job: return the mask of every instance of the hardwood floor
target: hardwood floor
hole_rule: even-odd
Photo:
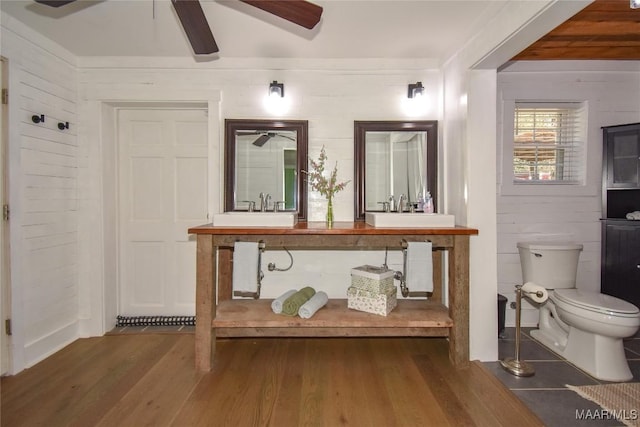
[[[235,339],[218,341],[213,372],[200,374],[194,370],[194,338],[192,334],[147,334],[108,336],[78,340],[39,364],[15,376],[2,378],[1,426],[192,426],[475,426],[541,426],[542,422],[480,363],[474,362],[465,370],[456,370],[449,364],[447,342],[441,338],[343,338]]]

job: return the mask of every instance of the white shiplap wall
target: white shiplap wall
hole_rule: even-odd
[[[338,161],[339,179],[353,181],[334,199],[334,213],[337,221],[352,221],[354,213],[353,172],[353,120],[404,120],[409,117],[403,107],[408,82],[422,81],[428,95],[428,107],[416,118],[438,120],[440,115],[440,71],[425,68],[422,62],[417,67],[415,61],[400,61],[391,65],[388,61],[295,61],[285,60],[263,61],[220,60],[204,69],[193,69],[192,64],[176,60],[170,65],[149,62],[135,66],[125,66],[120,60],[104,66],[104,58],[94,61],[84,58],[79,77],[80,104],[79,113],[83,123],[100,122],[100,110],[95,108],[96,103],[130,100],[158,100],[161,93],[164,101],[171,101],[178,93],[181,99],[206,100],[207,93],[220,93],[220,117],[215,123],[220,130],[213,138],[214,155],[219,161],[213,165],[213,178],[210,182],[214,190],[213,212],[221,212],[222,200],[223,119],[228,118],[284,118],[305,119],[309,121],[309,155],[316,158],[324,144],[331,164]],[[309,285],[325,291],[332,297],[346,297],[346,288],[350,285],[350,268],[364,264],[382,264],[385,255],[377,251],[355,251],[346,256],[344,252],[318,251],[296,251],[294,268],[285,273],[266,271],[261,294],[266,298],[275,297],[289,289]],[[100,147],[99,139],[80,134],[82,150],[87,152],[86,164],[94,166],[82,184],[82,192],[95,195],[103,191],[104,184],[116,178],[110,173],[95,175],[108,147]],[[272,80],[284,81],[286,94],[292,105],[287,113],[274,115],[264,108],[263,99]],[[327,202],[312,191],[309,195],[309,220],[323,222]],[[279,267],[287,267],[289,257],[282,251],[268,251],[263,258],[263,263],[275,262]],[[89,271],[83,262],[80,277],[103,277],[100,269]],[[390,265],[401,268],[400,252],[390,255]],[[107,292],[116,284],[105,280],[103,289],[95,288],[95,293]],[[95,255],[82,252],[82,257],[99,258],[101,248],[95,247]],[[112,229],[106,214],[104,229]],[[104,200],[103,213],[108,209],[109,200]],[[107,319],[104,326],[107,330],[112,327]],[[96,240],[109,237],[95,235]],[[85,176],[83,165],[79,174]],[[93,187],[85,187],[86,183],[92,183]],[[98,312],[86,314],[95,317]],[[99,126],[111,126],[108,122]],[[90,299],[81,295],[81,300]]]
[[[517,247],[517,242],[534,240],[573,241],[584,245],[578,268],[577,287],[587,290],[600,291],[600,246],[602,133],[600,127],[640,121],[640,66],[636,63],[612,62],[569,61],[563,62],[554,61],[535,63],[515,63],[498,74],[498,165],[502,164],[503,156],[511,155],[502,151],[502,123],[503,117],[502,102],[516,100],[571,101],[586,101],[588,106],[586,161],[587,172],[585,185],[582,190],[568,185],[561,195],[556,187],[547,191],[537,189],[535,194],[526,194],[524,189],[521,195],[505,194],[501,192],[501,174],[499,169],[497,185],[498,279],[498,291],[511,301],[515,299],[514,284],[523,283]],[[522,321],[525,326],[535,326],[537,322],[537,310],[531,305],[525,303]],[[514,325],[514,310],[507,308],[507,325]]]
[[[77,76],[74,56],[3,14],[2,19],[2,55],[9,60],[9,136],[10,202],[12,211],[11,232],[12,316],[15,332],[11,343],[15,347],[12,371],[16,372],[33,364],[77,338],[78,287],[77,274],[78,215],[76,114]],[[35,124],[30,118],[35,114],[45,114],[45,123]],[[58,122],[69,122],[69,129],[62,131],[57,128]]]

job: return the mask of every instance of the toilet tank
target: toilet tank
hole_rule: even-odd
[[[523,279],[523,283],[529,282],[533,282],[548,289],[573,288],[576,286],[576,279],[579,256],[583,248],[583,245],[569,242],[519,242],[517,245],[519,252]]]

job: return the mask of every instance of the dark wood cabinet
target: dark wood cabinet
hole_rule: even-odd
[[[602,211],[603,215],[602,228],[602,247],[601,292],[626,300],[640,307],[640,220],[626,220],[627,213],[640,211],[640,123],[603,127],[603,168]]]
[[[640,188],[640,124],[630,124],[603,128],[606,151],[605,155],[606,161],[606,174],[607,188],[611,189],[624,188]]]
[[[614,220],[604,220],[603,225],[603,255],[601,292],[626,300],[640,307],[640,221]]]

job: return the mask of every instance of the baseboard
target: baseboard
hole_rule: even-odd
[[[521,327],[537,327],[538,322],[539,318],[539,311],[535,309],[522,309],[521,312]],[[515,327],[515,310],[513,309],[507,308],[506,312],[505,325],[507,327]]]
[[[25,345],[25,362],[24,369],[28,368],[38,363],[66,346],[78,338],[78,322],[74,321],[47,335],[37,339]]]

